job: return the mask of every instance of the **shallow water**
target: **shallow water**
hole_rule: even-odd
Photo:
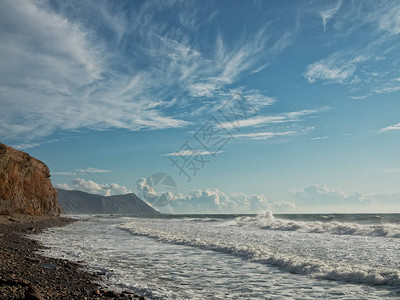
[[[46,255],[76,260],[86,260],[90,267],[104,270],[107,284],[116,290],[133,289],[153,299],[203,299],[209,297],[216,299],[311,299],[319,298],[340,299],[371,299],[396,298],[400,296],[400,239],[396,236],[400,225],[392,218],[355,218],[344,221],[337,218],[326,220],[321,216],[304,217],[262,215],[264,216],[165,216],[157,218],[139,218],[124,216],[86,216],[88,221],[75,223],[65,227],[51,229],[38,237],[45,245],[53,247],[44,251]],[[370,226],[383,226],[390,229],[379,234]],[[339,231],[331,229],[343,226],[343,230]]]

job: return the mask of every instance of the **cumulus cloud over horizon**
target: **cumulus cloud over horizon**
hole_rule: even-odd
[[[339,212],[344,211],[352,207],[368,211],[376,211],[376,209],[389,209],[399,204],[400,198],[400,193],[393,193],[385,194],[381,193],[369,194],[359,192],[347,193],[339,189],[332,188],[323,184],[318,185],[312,185],[300,190],[292,190],[291,194],[293,201],[296,205],[296,208],[312,208],[316,210],[324,208],[334,209]]]
[[[290,191],[291,200],[269,201],[265,195],[259,194],[249,194],[238,192],[229,195],[217,188],[194,189],[186,193],[179,193],[172,191],[155,189],[152,185],[148,183],[146,178],[139,178],[135,186],[139,197],[157,210],[163,213],[188,214],[260,214],[270,211],[274,213],[296,213],[308,208],[312,212],[321,212],[335,208],[337,212],[345,211],[349,208],[354,207],[362,208],[366,211],[373,211],[377,208],[386,208],[395,207],[400,202],[400,193],[376,194],[367,194],[359,192],[347,193],[339,189],[335,189],[322,184],[309,186],[303,189]],[[68,190],[78,190],[90,193],[107,196],[130,193],[132,192],[128,187],[113,183],[100,183],[76,177],[70,184],[64,183],[55,185],[55,187]]]
[[[87,180],[80,178],[76,178],[69,184],[66,183],[54,185],[58,188],[69,190],[78,190],[83,191],[88,193],[97,194],[108,196],[116,194],[126,194],[131,192],[127,187],[119,185],[115,183],[110,183],[100,184],[95,182],[91,180]]]
[[[145,178],[139,178],[136,183],[136,188],[145,200],[151,203],[157,202],[155,207],[162,212],[174,213],[193,214],[246,213],[251,213],[256,214],[263,213],[271,209],[280,212],[289,211],[296,207],[293,202],[287,202],[283,201],[270,203],[264,195],[258,194],[248,195],[244,193],[234,193],[228,195],[216,188],[198,189],[192,190],[185,194],[175,194],[169,191],[157,191],[149,184]]]

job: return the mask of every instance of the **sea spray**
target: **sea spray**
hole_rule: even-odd
[[[239,226],[253,226],[268,230],[289,231],[295,231],[311,233],[323,233],[339,235],[350,235],[373,236],[396,238],[400,238],[400,228],[399,224],[383,223],[385,224],[362,224],[350,222],[346,222],[328,221],[324,222],[320,221],[298,221],[275,218],[271,212],[267,212],[267,213],[255,216],[256,217],[243,216],[235,218],[231,224],[236,224]]]
[[[85,260],[90,268],[107,270],[105,280],[113,290],[132,289],[145,295],[150,299],[236,299],[240,298],[251,299],[271,298],[276,299],[380,299],[398,297],[400,289],[399,281],[400,255],[398,248],[398,239],[380,236],[303,232],[299,230],[272,230],[264,228],[281,220],[292,222],[354,223],[360,225],[397,224],[398,215],[379,215],[373,216],[353,215],[304,215],[274,216],[269,213],[257,216],[201,215],[184,216],[164,215],[153,218],[126,216],[85,216],[86,222],[77,222],[67,227],[55,228],[39,236],[44,245],[51,247],[44,250],[49,255],[78,261]]]
[[[314,278],[323,279],[336,280],[357,283],[363,283],[375,285],[390,285],[400,287],[400,274],[397,270],[388,268],[372,267],[360,264],[350,264],[334,262],[316,258],[301,256],[294,254],[282,254],[278,251],[274,251],[264,245],[245,243],[240,243],[233,235],[231,239],[220,239],[216,237],[193,235],[186,235],[183,233],[178,233],[167,230],[148,228],[136,222],[130,222],[119,227],[134,234],[148,237],[156,239],[162,242],[195,247],[226,253],[247,259],[254,262],[270,264],[275,266],[279,266],[287,271],[310,276]],[[271,214],[267,219],[272,220]],[[260,215],[256,218],[260,219]]]

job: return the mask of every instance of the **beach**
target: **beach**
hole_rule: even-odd
[[[126,289],[131,290],[150,299],[222,299],[369,299],[392,299],[400,296],[400,283],[398,243],[400,235],[399,214],[360,214],[274,215],[270,214],[259,215],[162,215],[149,217],[129,215],[75,215],[78,221],[63,227],[54,227],[35,237],[46,246],[43,255],[55,258],[62,258],[77,262],[84,260],[91,269],[103,272],[104,284],[109,290],[120,292]]]
[[[77,263],[62,259],[45,257],[37,253],[44,248],[39,241],[29,238],[49,228],[63,226],[73,223],[73,219],[61,217],[33,216],[22,215],[0,215],[0,299],[124,299],[145,299],[129,291],[118,293],[102,288],[98,282],[101,282],[101,275],[97,272],[90,272],[86,267],[84,262]]]

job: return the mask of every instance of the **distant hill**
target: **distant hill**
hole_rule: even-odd
[[[62,208],[64,213],[71,214],[125,214],[148,215],[160,214],[154,209],[147,204],[133,193],[121,195],[109,196],[104,196],[92,194],[80,191],[74,191],[58,189],[58,200],[59,204]]]

